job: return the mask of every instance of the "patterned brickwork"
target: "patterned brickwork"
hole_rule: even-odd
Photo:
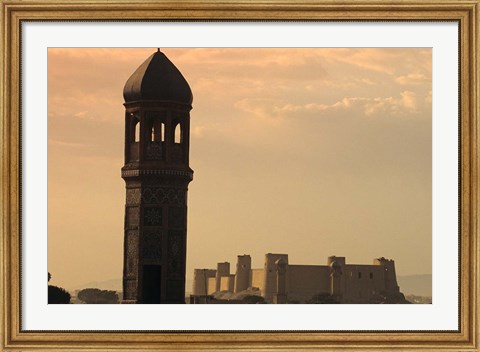
[[[152,160],[161,160],[162,158],[162,146],[161,142],[153,142],[147,145],[146,155],[147,159]]]
[[[163,216],[162,215],[162,208],[160,207],[145,207],[143,211],[143,222],[144,226],[161,226],[163,221],[162,220]]]
[[[160,233],[156,232],[151,233],[144,233],[142,240],[142,259],[153,260],[161,260],[162,256],[162,248],[161,241],[162,237]]]
[[[169,207],[168,210],[168,226],[171,228],[184,228],[185,226],[185,208],[183,207]]]
[[[138,231],[129,231],[127,234],[126,245],[127,243],[126,253],[127,257],[126,266],[126,273],[128,278],[132,278],[136,279],[138,274]]]
[[[139,222],[140,216],[140,208],[138,207],[127,207],[126,210],[126,228],[129,229],[138,229]]]
[[[135,280],[126,280],[125,285],[124,299],[127,300],[136,300],[137,298],[137,281]]]
[[[186,298],[183,297],[184,291],[183,281],[179,280],[168,280],[166,290],[167,300],[182,301]]]
[[[169,231],[168,240],[168,263],[167,265],[169,274],[177,274],[182,272],[183,267],[181,261],[184,258],[180,255],[183,250],[183,232],[179,231]]]
[[[126,204],[129,205],[136,205],[140,204],[141,193],[139,188],[133,188],[131,189],[127,189],[126,192]]]
[[[186,190],[177,188],[157,187],[146,187],[142,189],[142,202],[146,204],[161,204],[182,205],[182,206],[186,204]]]

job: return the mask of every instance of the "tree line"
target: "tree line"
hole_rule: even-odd
[[[96,288],[87,288],[80,290],[77,294],[77,298],[87,304],[115,304],[119,302],[118,294],[114,291],[105,290],[101,290]],[[63,288],[48,284],[48,304],[71,304],[71,297],[70,293]],[[52,276],[48,272],[48,283]]]

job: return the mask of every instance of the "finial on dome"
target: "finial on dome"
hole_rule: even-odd
[[[159,47],[158,49],[157,47],[157,52],[161,52]]]

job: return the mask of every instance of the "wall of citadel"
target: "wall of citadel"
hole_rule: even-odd
[[[220,280],[220,291],[225,291],[232,292],[234,291],[235,275],[232,274],[227,276],[222,276]]]
[[[288,299],[290,301],[298,301],[303,302],[308,300],[318,293],[330,293],[330,281],[329,277],[330,273],[330,268],[327,266],[303,265],[288,265],[286,273],[287,277],[287,286],[286,290]]]
[[[373,299],[381,293],[385,291],[385,280],[384,269],[382,266],[372,265],[346,265],[344,269],[345,285],[343,295],[343,302],[350,303],[369,301]]]
[[[263,294],[263,292],[262,292],[264,285],[264,270],[262,269],[252,269],[251,272],[251,278],[250,287],[255,287],[259,289],[260,289],[262,296]]]
[[[332,294],[343,303],[364,303],[381,301],[382,296],[398,296],[399,289],[396,281],[394,261],[383,258],[374,259],[373,265],[364,265],[346,264],[345,257],[332,256],[328,258],[327,265],[288,265],[288,256],[283,254],[270,254],[265,255],[265,266],[261,269],[247,269],[250,265],[250,256],[244,255],[238,257],[237,272],[241,272],[242,281],[248,280],[248,287],[257,287],[267,302],[272,303],[274,298],[278,291],[278,285],[277,278],[279,265],[285,265],[285,292],[290,303],[296,301],[303,303],[309,300],[314,296],[320,294]],[[218,263],[217,270],[209,269],[195,269],[194,294],[203,295],[205,290],[205,277],[207,280],[208,294],[212,294],[218,291],[234,292],[238,283],[236,275],[229,273],[230,266],[228,262]],[[246,282],[240,286],[246,286]]]

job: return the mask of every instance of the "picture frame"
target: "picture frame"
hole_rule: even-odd
[[[0,88],[1,103],[2,158],[2,238],[0,244],[1,273],[0,298],[2,309],[0,350],[17,351],[49,350],[110,351],[129,349],[158,351],[177,350],[238,350],[242,351],[279,350],[297,351],[306,350],[411,350],[480,351],[480,333],[478,317],[479,274],[478,187],[478,153],[479,101],[478,59],[479,1],[401,1],[395,2],[363,1],[338,4],[334,1],[281,1],[267,2],[240,0],[232,2],[196,1],[166,2],[137,0],[127,3],[99,0],[71,2],[65,0],[55,1],[7,1],[1,0],[2,27],[1,62],[2,82]],[[392,21],[457,22],[459,31],[459,115],[461,138],[459,142],[460,174],[459,197],[461,211],[459,215],[459,314],[458,331],[250,331],[121,331],[22,331],[22,274],[21,269],[22,249],[22,171],[21,166],[22,140],[21,53],[22,24],[29,21],[273,21],[350,21],[365,22]]]

